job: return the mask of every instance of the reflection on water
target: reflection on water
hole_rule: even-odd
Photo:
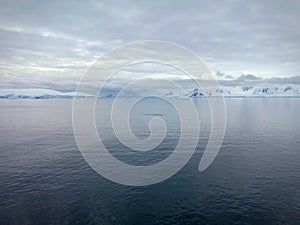
[[[207,141],[210,127],[209,114],[205,100],[199,99],[194,101],[199,111],[201,126],[201,136],[195,153],[186,166],[178,173],[162,183],[145,187],[129,187],[116,184],[104,179],[91,169],[78,151],[73,134],[71,112],[72,100],[1,100],[0,115],[0,224],[174,224],[300,224],[300,218],[300,138],[299,118],[300,99],[227,99],[228,122],[226,134],[220,153],[209,169],[202,173],[198,172],[198,165]],[[158,148],[145,154],[127,151],[115,138],[105,115],[106,110],[98,107],[96,122],[101,125],[98,131],[103,137],[112,154],[128,163],[145,164],[152,164],[168,156],[178,141],[180,126],[178,118],[167,106],[156,101],[149,104],[142,104],[133,111],[131,116],[133,133],[141,139],[149,136],[148,122],[154,115],[144,114],[162,114],[162,118],[167,120],[168,129],[167,138]],[[105,103],[109,107],[112,101],[106,98]]]

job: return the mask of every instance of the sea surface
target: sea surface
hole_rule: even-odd
[[[72,99],[22,99],[0,100],[0,225],[17,224],[54,224],[102,224],[138,225],[189,224],[300,224],[300,98],[248,98],[236,99],[226,99],[227,117],[227,129],[220,152],[209,168],[203,172],[198,171],[199,162],[207,143],[210,131],[210,113],[205,99],[193,99],[199,114],[200,124],[200,138],[194,154],[188,162],[177,174],[162,182],[148,186],[136,187],[122,185],[106,179],[94,171],[84,159],[76,144],[72,126]],[[148,123],[152,117],[160,117],[165,120],[168,129],[165,140],[157,148],[148,152],[137,152],[123,146],[115,136],[111,127],[109,109],[112,105],[112,99],[105,99],[97,102],[95,118],[99,135],[112,155],[125,163],[137,166],[154,164],[168,157],[176,146],[180,135],[180,117],[171,105],[153,98],[142,101],[131,111],[130,122],[133,134],[142,139],[149,137]],[[185,137],[193,137],[193,132],[185,132]],[[123,98],[123,104],[133,100]],[[178,104],[186,100],[174,100]],[[92,99],[83,99],[80,101],[92,101]]]

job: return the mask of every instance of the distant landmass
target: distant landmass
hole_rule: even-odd
[[[61,92],[49,89],[0,89],[0,98],[13,99],[24,98],[35,99],[39,99],[60,98],[90,98],[95,96],[93,96],[88,94],[77,92]]]
[[[236,86],[220,87],[214,90],[210,90],[205,92],[197,88],[187,94],[190,97],[199,97],[208,96],[206,97],[212,96],[212,97],[216,96],[220,96],[221,93],[224,97],[300,97],[300,87],[295,85],[292,86],[290,85],[287,86],[271,86],[273,87],[265,86]]]
[[[172,98],[188,98],[211,97],[218,97],[222,96],[226,98],[235,97],[300,97],[300,87],[296,85],[290,85],[286,86],[274,86],[270,87],[262,86],[230,86],[222,87],[204,92],[203,90],[196,88],[190,91],[184,96],[180,96],[173,92],[172,91],[165,94],[165,97]]]
[[[163,97],[172,98],[184,99],[191,98],[214,97],[218,97],[222,96],[226,98],[235,97],[300,97],[300,87],[297,85],[290,85],[286,86],[275,86],[269,87],[263,86],[220,86],[219,88],[211,90],[208,87],[208,91],[205,92],[198,88],[187,90],[185,95],[181,96],[172,91],[167,92]],[[88,94],[79,92],[62,92],[49,89],[0,89],[0,98],[5,99],[19,99],[23,98],[32,99],[39,99],[62,98],[93,98],[96,96]],[[109,93],[102,97],[106,98],[117,97]],[[129,96],[124,95],[119,97],[135,97],[131,95]]]

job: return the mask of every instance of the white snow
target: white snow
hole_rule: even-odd
[[[181,96],[177,98],[189,97],[191,98],[208,97],[219,97],[221,96],[230,98],[231,97],[300,97],[300,85],[283,85],[281,86],[226,86],[222,86],[216,89],[206,88],[206,92],[200,89],[195,88],[187,92],[185,96]],[[176,96],[175,94],[172,95]]]
[[[205,88],[206,92],[202,90],[197,88],[187,91],[185,95],[179,95],[173,91],[168,92],[164,96],[168,98],[186,99],[190,98],[207,97],[218,97],[222,96],[230,98],[231,97],[300,97],[300,85],[284,85],[278,86],[274,85],[272,86],[222,86],[216,89]],[[85,98],[96,97],[85,93],[73,92],[61,92],[53,90],[47,89],[0,89],[0,98],[12,99],[21,98],[39,99],[56,98]]]
[[[79,98],[88,97],[93,97],[92,95],[84,94],[86,93],[74,92],[61,92],[53,90],[47,89],[0,89],[0,98],[7,98],[11,99],[16,98],[36,98],[34,99],[41,98],[45,99],[48,98],[70,98],[81,97]]]

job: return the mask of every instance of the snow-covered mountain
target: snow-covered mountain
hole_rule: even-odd
[[[188,97],[194,98],[201,97],[212,97],[221,96],[221,95],[225,97],[300,97],[300,86],[296,85],[289,85],[285,86],[255,86],[257,87],[251,86],[226,86],[220,87],[216,89],[209,89],[205,92],[200,89],[196,88],[192,90],[187,92],[188,93],[184,96],[179,97],[181,98]],[[177,95],[173,94],[173,97]],[[168,97],[172,97],[172,96],[168,96]]]
[[[196,88],[186,92],[185,96],[181,96],[176,93],[177,92],[171,91],[165,94],[164,97],[171,98],[185,99],[189,98],[210,97],[218,97],[223,96],[228,98],[233,97],[300,97],[300,85],[288,85],[284,86],[222,86],[216,89],[207,88],[205,93],[203,90]],[[21,98],[38,99],[61,98],[91,98],[95,96],[84,93],[74,92],[61,92],[53,90],[47,89],[0,89],[0,98],[12,99]],[[125,97],[135,97],[133,96],[122,96]],[[108,95],[107,97],[112,97]]]
[[[0,98],[14,99],[19,98],[41,99],[56,98],[84,98],[93,97],[92,95],[84,94],[86,93],[72,92],[61,92],[53,90],[47,89],[0,89]]]

